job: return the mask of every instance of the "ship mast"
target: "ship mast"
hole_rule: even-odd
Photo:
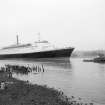
[[[17,45],[19,45],[19,40],[18,35],[16,36],[17,40]]]
[[[40,31],[38,34],[38,40],[40,43]]]

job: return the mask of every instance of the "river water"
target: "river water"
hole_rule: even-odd
[[[0,60],[0,66],[4,65],[5,64],[12,64],[27,65],[34,66],[32,65],[37,65],[41,66],[43,64],[45,71],[37,74],[35,73],[30,73],[27,75],[18,74],[14,74],[14,77],[23,80],[27,80],[34,84],[45,85],[46,85],[49,87],[51,87],[62,90],[67,96],[71,96],[80,97],[84,100],[89,100],[93,102],[101,104],[105,104],[105,64],[94,63],[90,62],[83,62],[83,60],[79,58],[70,58],[72,59],[63,58],[57,59],[50,59],[32,60]]]

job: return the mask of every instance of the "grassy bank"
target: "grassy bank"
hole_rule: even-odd
[[[88,104],[77,101],[75,101],[75,98],[73,96],[69,98],[68,98],[64,95],[62,91],[59,91],[52,88],[49,88],[45,86],[34,85],[30,84],[27,80],[26,82],[22,81],[16,79],[11,76],[8,75],[11,74],[13,70],[9,69],[11,67],[4,69],[0,70],[0,105],[93,105],[93,103]],[[5,88],[3,89],[1,88],[1,84],[4,83],[5,83]],[[19,70],[20,72],[20,68],[19,66]],[[10,66],[13,67],[15,66]],[[80,98],[79,100],[81,100]]]
[[[7,73],[5,72],[0,72],[0,82],[4,82],[6,84],[6,88],[4,89],[0,89],[0,105],[70,105],[69,101],[68,100],[62,93],[63,92],[60,92],[51,88],[47,88],[46,86],[33,85],[27,82],[20,81],[15,79],[11,77],[12,78],[9,78]]]

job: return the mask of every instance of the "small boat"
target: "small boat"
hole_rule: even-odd
[[[101,63],[105,63],[105,57],[96,57],[98,58],[94,58],[93,61],[94,62]]]
[[[82,61],[87,62],[92,62],[101,63],[105,63],[105,56],[102,54],[99,55],[99,56],[92,59],[85,59]]]

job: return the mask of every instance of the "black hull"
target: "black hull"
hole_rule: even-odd
[[[8,54],[0,55],[0,59],[7,59],[20,58],[34,58],[32,59],[37,58],[53,58],[57,57],[55,58],[60,57],[70,57],[72,52],[74,49],[75,48],[70,48],[66,49],[63,49],[50,51],[40,52],[29,53],[15,54]]]

